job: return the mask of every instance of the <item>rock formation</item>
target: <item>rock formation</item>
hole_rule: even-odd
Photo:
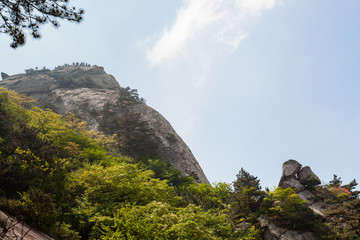
[[[295,160],[291,159],[283,163],[282,168],[282,175],[279,183],[279,187],[286,188],[290,188],[294,189],[298,196],[303,200],[305,200],[309,208],[311,208],[317,215],[323,216],[325,211],[328,206],[322,202],[316,197],[315,186],[320,184],[321,182],[317,175],[307,166],[303,167],[300,163]],[[298,232],[284,228],[280,227],[269,221],[269,220],[265,215],[261,215],[258,219],[261,226],[264,230],[264,240],[315,240],[316,238],[313,233],[309,232]]]
[[[9,75],[3,72],[1,72],[1,76],[3,80],[4,79],[8,77],[9,77]]]
[[[269,221],[267,217],[263,215],[261,215],[258,220],[259,220],[260,226],[265,229],[264,234],[264,239],[267,240],[316,240],[316,239],[312,233],[310,232],[299,233],[293,230],[288,229],[280,227],[270,222]]]
[[[74,112],[83,120],[87,121],[91,129],[97,129],[109,134],[116,133],[119,137],[121,152],[130,155],[137,155],[158,156],[169,162],[185,176],[191,176],[198,182],[209,183],[206,177],[191,151],[175,131],[167,120],[159,113],[141,101],[136,92],[121,87],[114,77],[106,73],[102,67],[94,66],[63,66],[51,71],[47,69],[27,71],[27,73],[7,77],[0,82],[0,86],[28,95],[38,100],[39,108],[49,108],[58,113],[63,114]]]
[[[309,166],[302,167],[302,165],[295,160],[288,160],[283,164],[282,169],[282,175],[279,183],[279,187],[286,188],[293,188],[301,199],[305,200],[311,209],[316,213],[322,216],[326,207],[324,203],[318,201],[316,197],[316,193],[314,191],[314,186],[321,184],[321,182],[317,175],[313,172]]]

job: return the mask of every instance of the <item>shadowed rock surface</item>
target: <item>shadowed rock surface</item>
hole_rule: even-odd
[[[307,167],[304,167],[297,173],[300,183],[309,187],[315,186],[321,184],[321,181],[318,176],[315,175],[309,166],[305,166]]]
[[[6,77],[4,80],[0,81],[0,86],[17,91],[37,99],[40,108],[49,108],[58,113],[63,114],[74,111],[82,120],[88,121],[90,129],[97,129],[109,134],[116,133],[119,137],[120,151],[127,155],[136,156],[142,156],[147,155],[151,157],[159,156],[169,162],[185,176],[191,176],[198,182],[210,183],[206,177],[191,151],[163,116],[140,100],[137,95],[127,89],[121,88],[115,78],[104,71],[103,67],[93,66],[67,66],[58,68],[53,71],[46,69]]]

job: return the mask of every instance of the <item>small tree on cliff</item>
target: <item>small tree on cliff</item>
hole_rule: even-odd
[[[16,48],[21,45],[25,44],[25,31],[28,30],[33,38],[41,38],[39,30],[40,26],[45,23],[50,22],[54,27],[58,27],[59,25],[58,19],[64,19],[73,22],[81,22],[85,10],[80,9],[78,10],[74,7],[69,7],[69,0],[0,0],[0,33],[8,35],[12,38],[11,47]]]
[[[253,187],[257,190],[261,190],[260,181],[258,178],[252,175],[242,168],[241,169],[237,175],[236,174],[237,179],[233,182],[234,190],[236,192],[240,192],[246,187],[251,188],[249,187]]]
[[[237,179],[233,183],[234,191],[231,195],[230,200],[230,208],[229,215],[231,220],[235,222],[244,221],[256,222],[257,214],[260,207],[262,201],[265,195],[265,192],[261,191],[260,180],[256,177],[252,175],[242,168],[237,175]]]
[[[114,109],[112,109],[110,105],[104,105],[104,115],[100,124],[100,129],[109,134],[116,134],[119,145],[120,152],[125,155],[135,157],[158,157],[158,140],[153,129],[149,127],[149,122],[141,118],[141,114],[139,112],[133,111],[133,107],[138,104],[141,104],[141,100],[134,97],[129,90],[129,89],[121,90],[120,97]]]

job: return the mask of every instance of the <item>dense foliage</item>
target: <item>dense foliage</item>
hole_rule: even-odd
[[[134,159],[117,154],[115,136],[105,136],[95,131],[88,131],[85,123],[80,121],[72,114],[61,116],[49,110],[42,110],[33,105],[33,101],[12,91],[0,89],[0,209],[24,220],[33,226],[49,234],[56,239],[151,239],[156,235],[160,239],[165,239],[169,236],[192,239],[193,236],[203,236],[203,239],[232,239],[232,224],[226,219],[226,215],[217,206],[222,205],[221,199],[217,200],[214,208],[206,209],[187,203],[178,192],[198,186],[189,178],[182,177],[179,171],[175,170],[168,164],[159,159]]]
[[[292,188],[283,189],[279,187],[272,191],[268,192],[267,196],[262,203],[263,212],[267,214],[274,223],[280,226],[292,229],[299,230],[314,230],[314,223],[317,223],[318,218],[311,209],[306,206],[306,201],[300,199],[300,198]]]
[[[356,181],[343,185],[341,179],[335,175],[329,184],[317,187],[317,199],[331,206],[323,218],[314,214],[292,189],[277,189],[262,191],[258,178],[241,169],[232,185],[225,183],[217,183],[212,186],[207,184],[197,184],[189,177],[184,177],[168,163],[160,159],[137,155],[126,157],[120,154],[119,140],[125,136],[105,135],[96,131],[89,131],[86,123],[80,121],[73,113],[61,116],[49,110],[43,110],[35,106],[33,100],[11,91],[0,88],[0,209],[26,222],[56,239],[245,239],[250,240],[263,239],[263,232],[258,223],[259,215],[265,215],[278,226],[299,231],[312,231],[318,233],[319,238],[328,239],[358,239],[360,230],[359,192],[355,191]],[[131,133],[125,129],[116,133],[127,136]],[[140,144],[134,141],[130,144]]]

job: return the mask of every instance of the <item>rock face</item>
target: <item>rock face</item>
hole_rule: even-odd
[[[315,236],[310,232],[299,233],[293,230],[282,228],[270,222],[269,221],[266,216],[262,215],[258,218],[261,227],[265,229],[264,234],[264,239],[267,240],[316,240]]]
[[[302,165],[295,160],[294,160],[291,159],[283,163],[282,168],[282,178],[289,178],[295,176],[300,169],[301,169]]]
[[[1,72],[1,76],[3,80],[4,79],[8,77],[9,77],[9,75],[3,72]]]
[[[297,173],[300,183],[306,186],[310,187],[315,186],[321,184],[321,182],[319,178],[313,173],[310,167],[307,166],[303,168]]]
[[[52,71],[45,69],[7,77],[0,82],[0,86],[28,95],[38,100],[39,108],[49,108],[60,114],[64,114],[68,112],[74,112],[83,120],[88,121],[90,129],[97,129],[109,134],[118,133],[121,151],[129,155],[138,155],[159,156],[169,162],[185,176],[191,176],[198,182],[209,183],[206,177],[191,151],[175,131],[167,120],[159,113],[141,101],[136,92],[121,87],[114,77],[106,73],[102,67],[94,66],[64,66]]]

